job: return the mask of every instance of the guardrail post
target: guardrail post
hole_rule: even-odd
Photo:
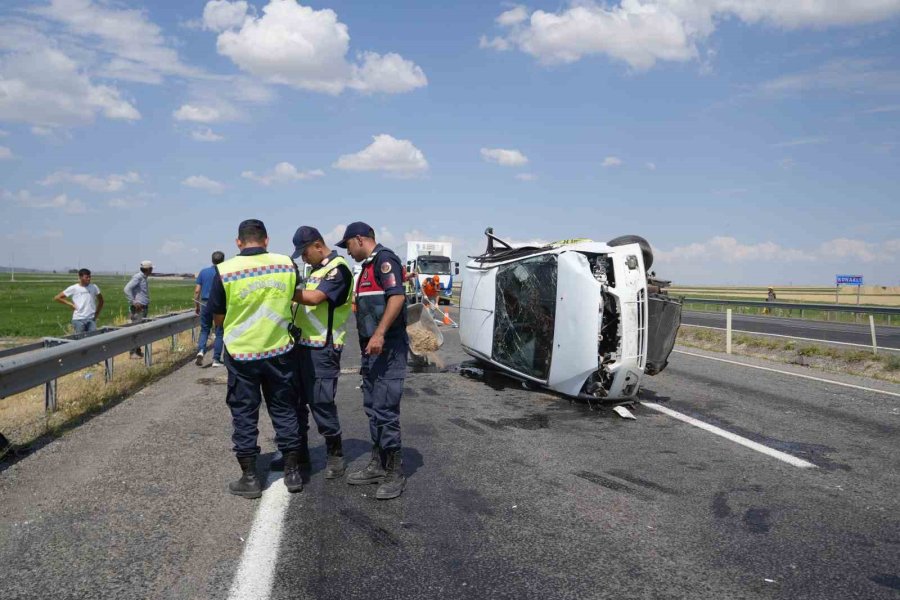
[[[175,352],[177,343],[175,334],[174,333],[171,337],[171,348],[172,352]]]
[[[53,379],[45,383],[45,408],[46,412],[55,412],[57,409],[57,379]]]
[[[104,360],[104,374],[105,382],[109,383],[112,380],[114,372],[114,357],[110,357]]]
[[[192,345],[196,343],[196,332],[194,327],[191,327],[191,339]]]
[[[869,314],[869,321],[871,333],[872,340],[873,354],[877,354],[877,348],[876,333],[874,321],[874,316]]]
[[[726,354],[732,354],[732,309],[726,309]]]
[[[150,367],[152,366],[152,343],[149,343],[144,346],[144,358],[145,366]]]

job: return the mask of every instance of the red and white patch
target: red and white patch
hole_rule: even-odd
[[[383,274],[385,274],[390,273],[392,269],[392,265],[389,261],[385,261],[381,266],[380,269]]]

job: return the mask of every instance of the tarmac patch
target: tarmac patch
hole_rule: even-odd
[[[447,420],[453,424],[465,430],[469,431],[478,435],[485,435],[485,431],[476,425],[465,420],[461,418],[451,418]]]
[[[217,378],[209,378],[201,378],[196,381],[199,384],[210,386],[211,385],[226,385],[228,380]]]
[[[770,516],[770,510],[762,508],[750,508],[745,513],[742,519],[745,527],[749,532],[759,534],[768,533],[771,527],[769,520]]]

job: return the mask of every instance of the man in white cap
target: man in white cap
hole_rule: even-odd
[[[152,273],[153,267],[152,261],[145,260],[140,263],[140,268],[139,272],[133,275],[131,279],[124,287],[124,292],[130,306],[131,321],[134,323],[140,323],[143,319],[147,317],[150,300],[148,277]],[[139,358],[143,357],[142,349],[140,347],[130,350],[129,356],[133,358]]]

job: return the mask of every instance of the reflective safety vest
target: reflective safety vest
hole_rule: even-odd
[[[295,322],[301,330],[300,344],[307,347],[320,348],[327,346],[330,332],[333,346],[338,350],[342,349],[345,342],[347,327],[347,322],[351,313],[351,299],[353,294],[352,271],[347,261],[342,257],[338,256],[326,261],[310,274],[305,285],[305,290],[316,290],[322,281],[326,279],[329,274],[341,267],[347,268],[344,275],[352,278],[348,283],[347,293],[344,304],[332,308],[331,303],[327,300],[315,306],[301,305],[298,309]]]
[[[288,330],[291,317],[291,306],[296,284],[296,273],[293,261],[287,256],[270,253],[262,253],[255,255],[239,255],[218,265],[226,297],[226,313],[224,323],[224,343],[231,358],[240,361],[255,360],[273,357],[290,351],[294,346]]]
[[[378,282],[375,269],[378,255],[382,253],[394,254],[391,250],[381,247],[362,263],[362,270],[356,282],[356,315],[358,332],[361,339],[368,339],[373,335],[383,316],[386,306],[386,299],[384,290]],[[404,300],[403,309],[385,334],[386,339],[401,337],[405,335],[406,321],[406,305]],[[402,268],[401,273],[397,274],[402,280],[406,277],[405,272]]]

